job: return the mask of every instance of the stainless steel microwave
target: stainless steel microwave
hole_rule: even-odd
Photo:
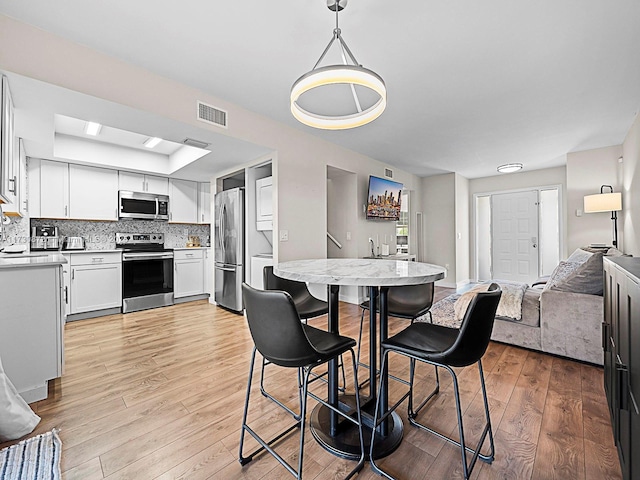
[[[169,197],[165,195],[126,191],[119,191],[119,219],[131,219],[152,220],[165,221],[169,220]]]

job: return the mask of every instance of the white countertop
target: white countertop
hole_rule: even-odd
[[[0,269],[33,267],[49,265],[54,266],[68,263],[61,253],[48,253],[42,252],[38,253],[34,252],[32,253],[24,254],[0,254]]]
[[[212,248],[209,246],[202,246],[200,247],[174,247],[171,249],[176,250],[204,250]]]
[[[427,263],[390,260],[356,259],[339,258],[333,259],[300,260],[280,263],[274,267],[274,274],[287,279],[304,282],[337,285],[385,286],[411,285],[425,283],[430,283],[445,278],[446,272],[444,267]]]

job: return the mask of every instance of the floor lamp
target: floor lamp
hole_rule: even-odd
[[[611,219],[613,222],[614,235],[613,240],[613,246],[617,248],[618,244],[617,225],[617,211],[622,211],[622,197],[620,192],[613,193],[613,187],[609,185],[601,185],[600,194],[588,195],[584,197],[584,212],[586,213],[611,212]],[[603,191],[610,188],[610,192],[606,193]]]

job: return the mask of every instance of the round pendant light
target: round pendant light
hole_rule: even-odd
[[[380,116],[386,107],[387,96],[385,83],[379,75],[368,69],[363,67],[358,63],[341,36],[341,31],[338,27],[338,12],[346,7],[346,0],[328,0],[328,8],[336,13],[336,26],[331,40],[313,69],[296,80],[291,88],[290,101],[291,112],[296,119],[302,123],[315,128],[331,130],[349,129],[367,124]],[[304,94],[310,91],[337,84],[350,85],[356,112],[348,114],[329,115],[311,111],[307,108],[302,107],[299,101]],[[340,46],[344,64],[319,67],[320,63],[336,39]],[[379,97],[372,105],[362,110],[355,86],[367,88]],[[348,57],[353,64],[347,62]]]

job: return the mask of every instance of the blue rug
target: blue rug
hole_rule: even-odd
[[[55,429],[49,432],[24,440],[0,451],[0,480],[57,480],[61,479],[60,468],[60,456],[62,444]]]

